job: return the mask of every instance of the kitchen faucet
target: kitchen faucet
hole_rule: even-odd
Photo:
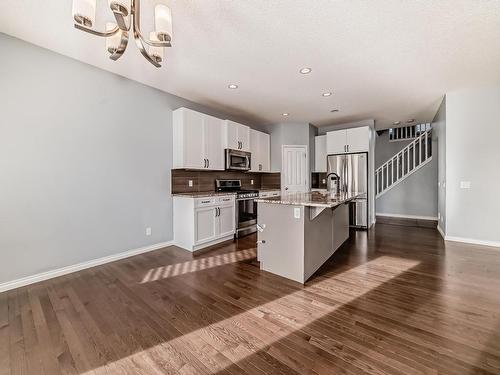
[[[335,194],[339,194],[340,192],[340,177],[337,173],[333,172],[329,172],[326,177],[327,183],[327,189],[329,193],[332,193],[334,189],[335,190],[334,192]],[[336,183],[333,187],[332,184],[333,180],[336,180]],[[329,177],[333,175],[333,177],[331,178]]]

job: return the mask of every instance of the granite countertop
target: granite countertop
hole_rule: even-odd
[[[342,193],[332,196],[329,194],[323,194],[319,192],[312,192],[308,193],[287,193],[279,197],[259,198],[254,200],[259,203],[264,203],[288,205],[295,205],[311,207],[333,208],[356,198],[365,195],[360,193]]]
[[[175,197],[182,197],[197,198],[201,198],[219,196],[232,196],[237,194],[234,192],[220,192],[210,191],[208,192],[197,192],[177,193],[173,193],[172,196]]]

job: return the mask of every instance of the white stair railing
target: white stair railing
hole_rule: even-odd
[[[381,196],[432,160],[432,144],[431,135],[432,129],[429,129],[419,136],[412,142],[388,160],[375,171],[375,186],[377,198]]]

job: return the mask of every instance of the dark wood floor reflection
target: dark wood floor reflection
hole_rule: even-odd
[[[305,287],[260,271],[255,258],[255,236],[250,236],[195,257],[184,251],[171,247],[0,294],[0,374],[288,374],[459,374],[500,373],[500,250],[443,242],[436,230],[381,224],[369,232],[354,232],[351,238],[308,283]]]

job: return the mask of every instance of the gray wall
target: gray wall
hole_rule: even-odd
[[[442,101],[442,102],[432,122],[433,130],[433,137],[438,145],[437,149],[438,163],[438,217],[439,221],[438,225],[441,229],[443,233],[446,233],[446,191],[445,187],[446,175],[446,96]]]
[[[420,169],[376,200],[376,214],[392,214],[414,216],[421,216],[435,218],[437,217],[437,196],[438,192],[437,185],[438,178],[437,173],[438,158],[436,156],[437,146],[437,141],[433,141],[433,160],[428,164]],[[376,138],[375,164],[376,162],[376,169],[410,143],[410,141],[404,141],[390,142],[388,130]]]
[[[148,245],[172,240],[172,201],[170,197],[170,169],[172,165],[172,109],[185,106],[217,116],[224,115],[184,100],[7,36],[0,33],[0,49],[3,53],[0,63],[0,247],[2,258],[0,265],[0,283]],[[145,227],[152,227],[152,237],[145,236]]]
[[[500,182],[500,151],[499,147],[500,133],[500,87],[464,90],[446,93],[446,235],[450,237],[457,237],[471,240],[492,242],[500,247],[500,236],[499,225],[500,199],[498,193]],[[471,181],[471,189],[460,189],[460,181]]]
[[[307,123],[280,123],[271,125],[268,127],[271,138],[271,169],[274,171],[281,171],[282,161],[282,145],[305,145],[310,147],[310,125]],[[313,155],[309,149],[309,161],[311,161],[311,155]]]

